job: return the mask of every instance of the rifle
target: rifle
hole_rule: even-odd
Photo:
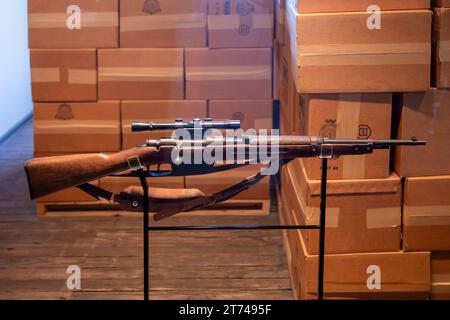
[[[211,119],[194,119],[191,123],[178,120],[173,123],[160,124],[156,123],[136,123],[132,125],[132,131],[177,130],[186,129],[189,133],[188,139],[172,138],[164,138],[157,140],[149,140],[143,145],[113,154],[98,153],[40,158],[28,161],[25,166],[31,198],[34,199],[72,187],[77,187],[96,198],[119,204],[124,211],[141,211],[144,191],[139,187],[130,187],[117,195],[88,183],[106,176],[132,177],[137,175],[134,170],[145,168],[146,177],[165,177],[203,175],[220,172],[267,161],[266,170],[275,162],[280,167],[284,166],[294,159],[311,157],[328,158],[352,155],[362,155],[369,154],[378,149],[389,149],[396,146],[419,146],[427,144],[414,138],[407,140],[341,140],[308,136],[245,135],[229,136],[218,136],[208,133],[212,129],[235,129],[241,126],[239,121],[227,121],[215,122]],[[263,170],[233,186],[212,195],[206,195],[198,189],[169,189],[149,188],[148,194],[151,212],[155,212],[154,219],[160,220],[181,212],[188,212],[230,199],[254,185],[266,177],[266,173]],[[211,161],[201,158],[199,162],[196,156],[200,154],[233,156],[225,161]]]

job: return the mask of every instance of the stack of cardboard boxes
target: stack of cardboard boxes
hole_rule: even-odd
[[[399,107],[396,116],[397,137],[404,138],[414,135],[426,139],[428,143],[427,147],[415,150],[408,150],[404,147],[397,150],[395,160],[395,170],[405,178],[403,208],[403,251],[431,251],[431,299],[450,299],[450,160],[450,148],[448,143],[450,136],[450,0],[438,0],[433,2],[434,19],[433,24],[433,51],[432,88],[425,92],[404,94],[398,98]]]
[[[443,297],[443,292],[450,292],[446,275],[450,274],[450,254],[441,252],[437,254],[431,251],[450,251],[449,215],[450,170],[448,159],[450,149],[445,143],[450,137],[448,126],[450,102],[448,57],[448,41],[450,34],[448,1],[412,0],[408,1],[382,0],[371,3],[361,0],[342,1],[280,0],[276,2],[276,43],[274,52],[278,53],[280,112],[282,134],[318,135],[338,139],[409,139],[414,136],[428,141],[428,147],[402,148],[393,153],[378,150],[372,155],[335,158],[329,161],[329,189],[326,244],[325,294],[326,298],[429,298],[433,282],[433,297]],[[321,161],[316,159],[302,159],[294,162],[282,171],[279,194],[282,223],[314,225],[319,223]],[[317,276],[318,233],[314,230],[286,232],[286,244],[293,283],[297,298],[316,298]]]
[[[29,0],[29,45],[31,49],[31,65],[33,96],[35,103],[35,157],[72,153],[113,152],[143,144],[146,139],[167,136],[172,132],[136,134],[131,132],[131,123],[136,120],[149,121],[173,121],[179,117],[189,121],[193,118],[240,119],[244,129],[272,128],[272,67],[272,53],[274,30],[274,0],[81,0]],[[248,170],[239,170],[231,175],[218,174],[213,177],[193,178],[164,178],[151,181],[152,186],[181,187],[197,187],[206,192],[217,190],[225,183],[236,183],[251,174]],[[95,201],[77,190],[73,189],[38,200],[42,203]],[[118,193],[124,186],[139,182],[106,177],[95,183]],[[255,191],[243,193],[240,199],[269,200],[269,184],[267,180]]]

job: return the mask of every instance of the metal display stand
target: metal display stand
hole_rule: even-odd
[[[322,164],[321,191],[320,216],[320,224],[308,226],[304,225],[278,225],[256,226],[245,225],[243,226],[157,226],[149,226],[149,208],[148,185],[146,172],[141,168],[136,170],[136,173],[139,178],[144,191],[143,208],[143,247],[144,287],[144,301],[149,300],[150,296],[149,269],[149,235],[150,231],[160,232],[165,231],[197,231],[244,230],[319,230],[320,234],[319,247],[318,294],[317,293],[318,300],[323,300],[324,294],[324,280],[325,258],[325,237],[326,215],[327,182],[328,162],[328,158],[321,158]]]

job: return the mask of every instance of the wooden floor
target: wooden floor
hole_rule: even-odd
[[[109,217],[70,217],[36,218],[34,214],[34,204],[29,201],[23,167],[24,161],[32,157],[32,125],[31,120],[0,147],[0,299],[142,299],[142,247],[141,218],[134,216],[117,214]],[[230,231],[210,232],[150,233],[150,282],[152,299],[293,299],[280,231]],[[211,224],[278,224],[277,214],[272,214],[268,217],[178,217],[166,222],[172,225]],[[81,269],[81,291],[71,291],[66,288],[66,267],[77,264]]]

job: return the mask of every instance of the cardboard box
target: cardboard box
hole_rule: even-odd
[[[107,48],[118,47],[118,30],[119,26],[118,15],[118,0],[28,0],[29,48],[40,48]]]
[[[400,251],[400,243],[401,211],[402,191],[401,180],[398,176],[394,175],[387,179],[345,180],[330,180],[328,184],[326,252],[331,254],[340,253],[382,252]],[[296,160],[286,168],[282,169],[282,191],[290,205],[290,214],[295,216],[299,223],[303,225],[318,225],[320,220],[320,180],[307,180],[306,171],[299,160]],[[301,230],[308,254],[317,254],[319,246],[319,233],[315,230]]]
[[[120,103],[111,101],[102,101],[95,103],[36,103],[34,110],[34,134],[35,152],[40,153],[73,153],[96,152],[112,152],[121,150],[120,109]]]
[[[430,0],[378,0],[375,2],[364,0],[347,0],[343,1],[329,0],[322,0],[318,1],[314,0],[287,0],[301,13],[333,12],[365,11],[366,12],[371,5],[375,5],[379,6],[381,10],[385,11],[392,10],[403,10],[422,9],[426,9],[430,7]]]
[[[431,255],[431,300],[450,300],[450,252],[432,252]]]
[[[251,165],[249,166],[222,172],[201,176],[189,176],[185,177],[186,188],[194,188],[199,189],[206,194],[210,195],[228,188],[259,172],[261,167],[258,165]],[[270,200],[270,177],[268,176],[257,184],[233,198],[232,200]]]
[[[236,48],[249,47],[253,48],[258,47],[272,47],[274,35],[274,4],[273,0],[246,1],[236,0],[208,0],[208,35],[210,48]]]
[[[235,99],[239,100],[244,99],[272,99],[272,50],[267,48],[245,49],[219,49],[215,50],[214,49],[186,49],[186,99]]]
[[[298,92],[303,93],[359,93],[424,91],[430,87],[431,27],[432,12],[428,10],[393,11],[386,11],[381,14],[381,29],[374,29],[368,28],[372,13],[360,12],[308,14],[296,14],[293,8],[288,6],[287,22],[291,39],[291,65]]]
[[[441,7],[450,8],[450,0],[432,0],[433,6],[434,7]]]
[[[325,299],[369,299],[374,300],[397,299],[428,299],[430,291],[430,252],[405,253],[401,252],[381,252],[379,253],[363,253],[329,254],[325,255],[325,264],[324,287]],[[289,262],[289,266],[294,292],[297,299],[308,300],[317,300],[318,282],[318,255],[313,255],[308,252],[303,238],[297,229],[284,232],[286,249]],[[294,225],[298,223],[285,207],[281,212],[281,223]],[[289,199],[284,199],[285,204]]]
[[[122,143],[124,149],[131,148],[145,143],[147,139],[159,139],[162,137],[172,137],[172,131],[139,132],[135,133],[131,132],[131,124],[136,121],[173,122],[179,118],[189,121],[195,118],[205,118],[207,115],[207,105],[206,101],[184,101],[123,101],[121,105],[122,133]]]
[[[70,188],[65,190],[54,193],[37,199],[37,203],[76,203],[93,202],[97,202],[97,199],[96,199],[77,188]],[[57,156],[67,155],[67,153],[35,153],[34,158],[48,157]],[[90,182],[92,184],[98,186],[99,184],[99,180],[95,180]]]
[[[275,28],[275,38],[278,44],[283,45],[284,45],[285,37],[284,39],[285,33],[285,27],[286,5],[286,1],[288,0],[275,0],[275,23],[276,21]]]
[[[439,88],[450,88],[450,8],[434,9],[434,45],[435,59],[434,63],[435,69],[435,85]]]
[[[449,195],[450,189],[450,176],[437,176],[433,177],[426,177],[406,178],[405,185],[403,215],[403,248],[407,251],[450,251],[450,199]]]
[[[241,120],[241,129],[246,130],[253,129],[257,130],[264,129],[271,129],[273,126],[273,100],[211,100],[209,103],[209,116],[214,119],[221,120]]]
[[[400,111],[397,137],[400,139],[408,139],[414,137],[428,141],[426,146],[412,147],[401,147],[396,149],[395,164],[395,169],[398,174],[404,177],[443,175],[450,175],[450,147],[448,143],[450,136],[450,129],[449,125],[450,117],[450,91],[432,89],[424,93],[409,93],[403,95],[403,101],[400,103],[401,107],[396,111]]]
[[[183,49],[107,49],[98,51],[99,77],[99,98],[103,100],[180,100],[184,99],[183,60]]]
[[[38,102],[69,101],[97,101],[97,74],[96,49],[53,50],[41,49],[34,49],[30,51],[31,76],[33,100]]]
[[[166,0],[162,1],[148,0],[121,0],[120,5],[120,21],[121,47],[134,48],[166,48],[205,47],[207,42],[207,0]]]
[[[392,94],[313,94],[309,95],[302,95],[298,97],[299,104],[293,108],[300,110],[294,119],[297,129],[293,130],[301,135],[318,136],[333,139],[362,139],[375,139],[386,140],[391,138],[392,100]],[[373,154],[358,156],[350,156],[335,158],[329,161],[329,179],[365,179],[388,178],[390,174],[390,150],[375,150]],[[321,178],[321,162],[316,159],[303,159],[305,165],[308,178],[313,180]]]

